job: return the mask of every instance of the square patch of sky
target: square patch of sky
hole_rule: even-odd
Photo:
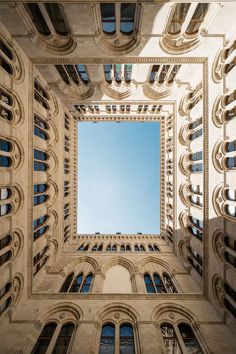
[[[120,123],[106,122],[93,123],[89,122],[80,122],[78,126],[78,205],[77,222],[79,234],[93,234],[97,232],[104,234],[115,234],[119,231],[123,234],[136,234],[140,231],[144,234],[158,234],[160,230],[160,123],[147,122],[143,123],[127,122]]]

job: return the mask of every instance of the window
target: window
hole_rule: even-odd
[[[176,289],[173,284],[169,276],[165,273],[163,273],[163,281],[162,279],[158,273],[154,273],[153,275],[148,274],[150,273],[145,273],[144,276],[144,280],[146,288],[147,293],[177,293]]]
[[[65,220],[69,217],[70,211],[70,207],[69,203],[66,203],[64,206],[64,220]]]
[[[192,216],[189,216],[189,220],[191,225],[188,226],[188,228],[191,234],[195,237],[201,241],[203,240],[203,222],[200,220]]]
[[[52,3],[47,3],[43,5],[39,4],[29,3],[24,5],[26,10],[38,32],[42,35],[46,37],[52,35],[51,30],[54,30],[57,35],[63,36],[67,36],[69,33],[69,28],[67,23],[64,17],[62,6],[60,4]],[[48,15],[51,22],[49,26],[45,20],[43,14],[43,10],[44,12],[43,6],[46,10]]]
[[[127,323],[122,323],[119,328],[119,329],[118,333],[115,328],[115,325],[111,323],[107,323],[103,325],[101,333],[100,343],[99,354],[114,354],[115,352],[115,347],[119,347],[119,353],[122,354],[135,354],[135,349],[134,338],[133,327],[131,324]],[[117,332],[117,336],[116,338],[116,334]]]
[[[1,266],[8,262],[12,257],[12,252],[11,250],[7,250],[6,252],[1,254],[0,257],[0,266]]]
[[[34,187],[34,206],[44,203],[49,199],[49,196],[46,194],[45,193],[48,189],[48,185],[46,184],[35,184]]]
[[[236,318],[236,310],[235,306],[236,298],[236,292],[228,283],[224,283],[224,289],[226,296],[224,299],[224,304],[228,311]]]
[[[12,166],[12,158],[10,157],[10,153],[12,150],[12,144],[10,141],[0,138],[0,167],[7,168]]]
[[[136,4],[128,3],[115,4],[101,3],[100,7],[102,26],[103,33],[108,35],[112,35],[119,32],[125,35],[129,35],[133,34],[135,21]]]
[[[224,256],[225,261],[231,265],[235,268],[236,268],[236,240],[229,236],[225,236],[224,239],[224,243],[225,247]]]
[[[54,343],[53,352],[51,353],[55,354],[58,353],[63,354],[67,354],[72,335],[74,331],[74,324],[69,322],[63,324],[60,329],[60,332],[56,331],[58,325],[59,327],[60,325],[55,322],[51,322],[47,324],[46,324],[43,329],[32,351],[31,350],[31,354],[41,354],[46,353],[46,352],[48,348],[51,343]],[[54,334],[58,333],[58,335]]]
[[[71,81],[77,85],[79,85],[82,83],[87,84],[90,82],[86,66],[83,64],[78,64],[74,65],[55,65],[55,67],[61,78],[68,86],[71,82]]]
[[[132,64],[112,64],[114,65],[109,64],[105,64],[104,67],[104,73],[105,79],[108,84],[110,84],[114,81],[118,85],[122,83],[122,79],[124,76],[124,83],[129,84],[131,83],[132,77]],[[116,110],[116,108],[112,110]]]
[[[90,290],[93,277],[93,275],[94,274],[90,273],[86,276],[82,273],[76,276],[75,275],[74,273],[71,273],[66,279],[63,284],[60,290],[60,292],[68,292],[85,293],[89,293],[91,289]]]
[[[12,241],[12,237],[11,235],[8,235],[4,236],[4,237],[0,239],[0,250],[4,249],[5,247],[9,246]]]
[[[12,287],[12,283],[11,282],[7,282],[1,289],[0,287],[0,300],[4,297],[5,297],[5,301],[1,302],[0,305],[0,316],[4,313],[6,309],[10,306],[12,302],[12,297],[11,299],[10,292]]]
[[[36,275],[43,266],[44,266],[48,259],[47,252],[48,250],[48,246],[45,246],[41,251],[34,256],[33,261],[33,275]]]
[[[48,102],[50,98],[47,92],[46,91],[39,82],[35,80],[34,83],[34,97],[37,102],[39,102],[39,104],[47,110],[49,110],[49,106]]]
[[[64,181],[64,197],[65,197],[69,195],[70,187],[70,182],[68,181]]]
[[[70,225],[68,225],[64,227],[64,241],[65,243],[68,239],[70,235]]]
[[[70,118],[69,117],[65,112],[64,117],[64,125],[66,130],[69,130],[70,128]]]
[[[64,158],[64,173],[67,174],[69,173],[70,169],[70,162],[68,158]]]
[[[12,75],[13,73],[12,61],[13,59],[13,54],[11,50],[7,44],[1,39],[0,40],[0,64],[3,69],[9,74]]]
[[[115,326],[112,324],[108,324],[110,323],[103,325],[101,335],[100,343],[99,354],[114,354],[115,352]]]
[[[200,346],[190,325],[186,323],[180,323],[178,326],[167,323],[163,323],[161,326],[161,331],[168,354],[169,353],[185,353],[204,354]]]
[[[40,138],[44,140],[48,140],[48,132],[47,132],[49,128],[47,123],[41,118],[37,115],[35,113],[34,118],[34,135],[39,137]]]
[[[12,206],[9,199],[10,199],[11,195],[11,189],[9,188],[0,188],[0,217],[11,213],[12,209]]]
[[[47,171],[48,169],[48,164],[44,161],[47,161],[49,157],[47,153],[37,149],[34,149],[34,171]]]
[[[196,271],[202,276],[203,272],[203,261],[202,256],[201,256],[194,250],[189,246],[188,248],[189,252],[189,254],[188,259],[191,264]]]
[[[198,33],[200,27],[204,20],[206,14],[209,7],[209,4],[205,3],[199,3],[196,8],[194,12],[193,16],[186,30],[186,34],[191,35]]]
[[[11,121],[13,120],[13,116],[11,108],[13,104],[13,100],[11,95],[1,88],[0,89],[0,117],[6,120]]]
[[[167,323],[163,323],[160,327],[161,327],[161,333],[163,337],[164,343],[167,349],[167,353],[169,354],[174,353],[181,353],[181,351],[176,334],[174,329],[172,325]]]
[[[40,237],[41,236],[45,234],[49,228],[48,224],[47,226],[48,215],[44,215],[39,218],[34,220],[33,223],[33,237],[34,241]]]
[[[172,35],[180,34],[184,23],[191,4],[183,3],[179,4],[177,4],[173,12],[172,18],[167,30],[169,34],[174,34]],[[210,4],[200,3],[199,3],[196,8],[190,21],[185,32],[188,35],[194,35],[198,33],[200,27],[203,22]]]

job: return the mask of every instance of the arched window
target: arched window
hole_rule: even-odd
[[[68,219],[70,214],[70,204],[68,203],[67,202],[64,206],[64,220]]]
[[[120,354],[135,354],[134,340],[133,327],[131,324],[122,324],[120,327]]]
[[[134,246],[134,250],[137,252],[141,251],[140,250],[138,245],[137,244]]]
[[[33,259],[33,275],[36,275],[38,273],[40,269],[42,269],[46,262],[47,262],[48,258],[47,252],[49,247],[47,246],[45,246],[42,250],[35,255]]]
[[[236,319],[236,309],[235,305],[236,301],[236,292],[229,284],[225,283],[224,282],[224,286],[225,294],[228,296],[224,298],[224,304],[225,306]]]
[[[101,333],[100,346],[99,350],[99,354],[114,354],[115,352],[115,326],[112,324],[108,323],[104,325],[103,325]]]
[[[32,354],[45,353],[50,343],[57,326],[58,325],[54,322],[51,322],[44,326],[44,327],[33,349],[31,353]]]
[[[36,114],[34,116],[34,135],[39,137],[40,138],[44,140],[48,140],[48,132],[49,128],[47,123],[40,117]]]
[[[86,66],[83,64],[78,64],[74,65],[55,65],[55,67],[62,80],[65,84],[69,85],[73,83],[77,85],[85,84],[86,85],[90,82],[88,72]]]
[[[12,257],[12,252],[11,250],[7,250],[6,252],[1,254],[0,257],[0,266],[1,266],[8,262]]]
[[[33,221],[33,237],[34,241],[40,237],[41,236],[45,234],[49,228],[48,224],[47,226],[48,215],[45,215],[38,218]]]
[[[111,245],[109,244],[106,249],[106,251],[111,251]]]
[[[44,203],[49,199],[49,196],[46,194],[45,193],[48,189],[48,184],[42,183],[44,184],[40,183],[42,184],[34,184],[34,206]]]
[[[6,247],[9,246],[12,241],[12,237],[11,235],[7,235],[2,238],[0,238],[0,250],[1,250]]]
[[[154,246],[154,251],[159,252],[160,252],[160,250],[158,246],[154,244],[153,248]]]
[[[189,123],[188,128],[189,131],[188,138],[191,142],[192,141],[199,137],[203,135],[202,121],[202,117],[198,118],[198,119],[191,123]]]
[[[110,35],[114,35],[115,33],[119,34],[119,32],[125,35],[129,35],[133,34],[135,21],[136,4],[128,3],[115,4],[113,3],[107,4],[109,3],[101,3],[100,7],[102,26],[103,33]]]
[[[154,273],[152,277],[149,273],[145,273],[144,276],[144,280],[147,292],[148,293],[177,293],[177,291],[175,287],[172,282],[171,278],[165,273],[163,273],[163,281],[161,277],[158,273]]]
[[[64,158],[64,173],[67,174],[70,172],[70,160],[68,158]]]
[[[179,344],[174,328],[171,324],[167,323],[163,323],[160,327],[161,327],[161,333],[163,337],[164,343],[168,351],[167,352],[171,354],[172,353],[181,353],[181,350]]]
[[[48,169],[48,164],[46,162],[49,158],[48,154],[47,153],[37,149],[34,149],[34,171],[47,171]]]
[[[125,245],[123,243],[120,248],[120,249],[122,252],[125,251]]]
[[[4,301],[0,303],[0,317],[4,311],[9,307],[12,301],[12,298],[10,296],[10,291],[12,287],[12,283],[11,282],[7,282],[0,290],[0,301],[4,296],[5,300]]]
[[[201,255],[200,255],[194,250],[189,246],[188,248],[189,252],[188,259],[191,264],[196,271],[202,276],[203,272],[203,260]]]
[[[178,326],[167,323],[163,323],[160,327],[161,327],[161,331],[168,354],[169,353],[189,353],[204,354],[196,338],[191,326],[186,323],[180,323]]]
[[[145,274],[144,275],[144,279],[147,292],[148,293],[154,293],[156,292],[154,286],[153,282],[149,274],[147,273]]]
[[[64,282],[60,290],[60,292],[68,292],[85,293],[89,293],[91,289],[91,285],[93,277],[93,275],[94,274],[90,273],[86,276],[85,277],[83,273],[81,273],[77,275],[73,272],[71,273],[70,273]]]
[[[31,354],[41,354],[46,353],[47,350],[50,344],[54,347],[52,353],[55,354],[66,354],[68,351],[69,346],[74,329],[74,324],[69,322],[63,324],[59,332],[56,330],[59,325],[55,322],[51,322],[47,324],[46,324],[43,329],[32,351],[31,350]]]
[[[12,161],[11,154],[10,154],[12,150],[12,143],[8,140],[7,140],[0,138],[0,167],[6,168],[12,166]]]
[[[235,268],[236,268],[236,240],[233,239],[235,238],[228,236],[224,236],[224,239],[223,237],[225,247],[224,256],[225,261],[227,262]]]
[[[65,152],[68,152],[69,154],[70,148],[70,138],[66,135],[64,135],[64,148]]]
[[[98,248],[98,251],[102,251],[103,247],[103,245],[101,243]]]
[[[117,251],[117,246],[116,245],[112,245],[112,249],[110,250],[114,251]]]
[[[109,64],[105,64],[104,67],[104,74],[106,82],[109,84],[113,83],[113,82],[119,85],[122,83],[129,84],[131,83],[132,77],[132,64],[112,64],[114,65]],[[124,77],[124,81],[123,79]]]
[[[11,189],[9,188],[0,188],[0,217],[10,214],[12,210],[11,197]]]
[[[181,31],[182,26],[185,20],[185,18],[187,14],[190,7],[190,4],[186,3],[180,3],[182,4],[177,4],[173,12],[171,20],[167,30],[169,34],[171,34],[175,35],[180,33]]]
[[[60,331],[52,354],[64,354],[68,353],[68,349],[71,339],[74,329],[75,325],[72,323],[67,323],[62,326]]]
[[[202,172],[203,170],[203,164],[202,162],[198,163],[195,163],[195,161],[198,161],[203,159],[203,153],[202,151],[198,151],[198,152],[193,153],[189,155],[189,157],[192,162],[189,167],[191,172],[194,173],[198,172]]]
[[[12,75],[13,73],[12,61],[13,59],[13,54],[11,50],[7,44],[1,39],[0,40],[0,65],[8,74]]]
[[[64,227],[64,239],[63,239],[65,243],[67,241],[70,235],[70,225],[68,225]]]
[[[69,195],[70,187],[70,182],[68,181],[64,181],[64,197],[67,197]]]
[[[69,274],[63,284],[60,290],[60,292],[67,292],[69,289],[71,285],[74,278],[74,272],[73,272]]]
[[[186,34],[191,35],[198,33],[200,27],[203,22],[208,9],[209,8],[209,4],[205,3],[199,3],[196,8],[194,12],[190,22],[186,30]]]
[[[35,80],[34,83],[34,97],[37,102],[47,110],[49,110],[49,105],[48,100],[49,102],[50,98],[47,92],[38,81]]]
[[[98,246],[96,243],[92,248],[92,252],[98,251],[97,250]]]
[[[0,117],[6,120],[11,121],[12,121],[13,118],[12,109],[13,102],[12,95],[11,95],[4,90],[5,89],[0,88]]]
[[[70,128],[70,118],[69,117],[65,112],[64,117],[64,126],[66,130],[69,130]]]
[[[190,352],[198,353],[199,354],[203,354],[203,351],[202,351],[198,342],[190,325],[186,323],[182,323],[178,325],[178,328],[180,332],[181,336],[185,346],[185,349]]]
[[[90,288],[93,276],[94,275],[90,274],[84,279],[81,290],[80,292],[83,293],[88,293],[90,290]]]
[[[189,190],[191,194],[189,196],[189,200],[191,204],[201,207],[203,206],[203,195],[202,186],[200,185],[195,184],[190,184],[189,186]]]
[[[177,293],[177,291],[170,277],[167,273],[163,273],[163,275],[162,275],[165,288],[166,288],[168,293]]]
[[[145,249],[143,245],[140,245],[140,250],[141,252],[145,252]]]
[[[202,241],[203,237],[203,221],[200,220],[195,217],[191,216],[189,216],[190,226],[189,224],[188,229],[192,235],[201,241]]]
[[[154,250],[153,246],[149,244],[148,247],[148,248],[150,252],[154,252]]]
[[[131,251],[131,249],[129,245],[126,246],[126,251]]]
[[[59,35],[63,37],[68,35],[70,31],[68,24],[64,15],[62,6],[60,4],[54,3],[39,4],[33,3],[28,3],[24,5],[27,12],[38,32],[42,35],[46,37],[50,36],[51,34],[55,34]],[[43,14],[46,10],[48,16],[46,21]],[[50,19],[50,23],[46,22]]]

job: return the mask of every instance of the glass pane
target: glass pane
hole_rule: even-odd
[[[103,32],[108,33],[106,34],[111,34],[115,33],[116,28],[115,17],[115,4],[103,3],[100,4],[100,5],[102,21],[102,26]]]
[[[61,6],[57,4],[50,3],[46,3],[45,5],[46,9],[54,28],[56,33],[61,35],[64,36],[68,35],[69,31],[66,23],[63,17]]]
[[[201,24],[203,21],[209,6],[209,4],[205,3],[199,3],[196,8],[192,18],[187,28],[186,33],[190,35],[193,34],[197,33]]]
[[[190,325],[183,323],[181,324],[179,324],[178,327],[179,329],[184,342],[187,353],[192,354],[203,354],[203,353],[196,338]]]
[[[174,10],[173,16],[171,22],[169,26],[168,31],[171,34],[176,34],[180,32],[186,16],[190,6],[190,4],[184,3],[180,4],[177,4],[176,8]]]
[[[161,331],[164,341],[164,343],[166,347],[167,354],[182,354],[175,332],[173,326],[169,324],[162,324],[161,327]]]
[[[103,326],[102,330],[100,343],[99,354],[114,354],[115,338],[115,329],[114,325],[110,324],[108,324]]]
[[[74,324],[70,323],[71,324],[67,324],[62,327],[60,332],[56,343],[53,352],[53,354],[66,354],[70,343],[71,338],[74,328]]]
[[[127,324],[120,326],[120,354],[133,354],[135,353],[134,348],[134,344],[133,329],[131,325]]]
[[[125,34],[132,34],[132,33],[134,29],[134,22],[136,6],[135,4],[128,4],[122,3],[121,6],[121,14],[120,27],[120,31]]]
[[[46,325],[41,333],[35,346],[31,354],[42,354],[46,353],[46,351],[50,343],[52,337],[55,331],[57,325],[55,324],[57,323],[51,323],[47,325]]]
[[[38,5],[38,4],[33,3],[29,3],[24,5],[30,17],[36,28],[39,33],[47,36],[51,34],[51,33],[44,18]]]

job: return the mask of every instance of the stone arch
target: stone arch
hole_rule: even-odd
[[[171,276],[173,275],[173,270],[169,265],[169,264],[164,261],[160,259],[158,259],[152,256],[149,256],[139,262],[137,266],[137,272],[143,273],[144,271],[145,273],[145,268],[149,263],[153,263],[158,265]]]
[[[62,271],[65,276],[69,275],[71,271],[73,271],[78,266],[83,263],[88,263],[92,268],[94,273],[99,271],[100,269],[98,262],[93,258],[91,257],[86,256],[82,256],[80,257],[75,259],[64,267]]]
[[[101,269],[102,273],[106,273],[108,269],[115,265],[120,265],[126,268],[130,273],[131,276],[135,271],[135,267],[133,263],[129,260],[126,258],[118,256],[113,256],[113,257],[104,263],[102,264]]]

